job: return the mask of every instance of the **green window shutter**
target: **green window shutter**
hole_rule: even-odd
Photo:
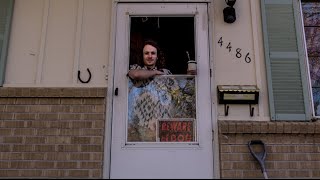
[[[5,68],[6,64],[7,53],[9,37],[11,21],[13,9],[14,0],[0,0],[0,86],[2,86],[4,81]]]
[[[307,80],[305,58],[302,41],[297,37],[301,37],[302,31],[298,30],[302,23],[299,26],[298,15],[300,11],[297,0],[261,0],[261,5],[262,19],[264,38],[265,54],[267,74],[271,120],[295,120],[297,121],[310,120],[312,115],[308,89],[308,82]]]

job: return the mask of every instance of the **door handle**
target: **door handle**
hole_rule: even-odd
[[[118,88],[115,88],[115,93],[114,91],[116,97],[117,95],[118,97]]]

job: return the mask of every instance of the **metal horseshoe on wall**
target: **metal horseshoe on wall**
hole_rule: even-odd
[[[78,78],[81,83],[88,83],[91,79],[91,73],[89,69],[90,68],[87,68],[88,74],[89,72],[89,77],[87,81],[83,81],[80,76],[81,73],[79,69],[78,71]]]

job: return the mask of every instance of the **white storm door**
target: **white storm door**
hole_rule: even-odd
[[[114,75],[114,89],[117,89],[117,94],[113,98],[112,138],[111,147],[111,155],[110,178],[213,178],[213,151],[212,122],[210,88],[209,45],[207,3],[117,3],[116,41]],[[128,121],[130,108],[129,81],[127,74],[129,68],[130,34],[130,18],[139,16],[153,16],[182,17],[186,16],[194,18],[194,36],[195,58],[197,62],[197,74],[193,79],[195,89],[194,93],[196,111],[193,117],[189,118],[165,117],[161,117],[155,120],[157,125],[155,131],[157,137],[155,141],[134,140],[130,140],[129,136],[131,136],[128,130],[129,125]],[[167,76],[179,82],[192,79],[182,75]],[[171,133],[178,129],[185,131],[191,131],[185,134]],[[167,130],[172,130],[168,133],[160,132],[161,128]],[[167,138],[160,137],[160,133],[164,133]]]

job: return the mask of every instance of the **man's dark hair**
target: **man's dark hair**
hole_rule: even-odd
[[[158,58],[156,62],[156,66],[158,69],[162,69],[165,68],[165,60],[164,55],[157,42],[156,42],[152,40],[148,39],[149,40],[145,40],[143,45],[142,48],[141,53],[143,56],[143,49],[146,45],[150,45],[156,48],[157,50],[157,56]],[[143,61],[143,57],[139,60],[138,64],[143,67],[144,65]]]

